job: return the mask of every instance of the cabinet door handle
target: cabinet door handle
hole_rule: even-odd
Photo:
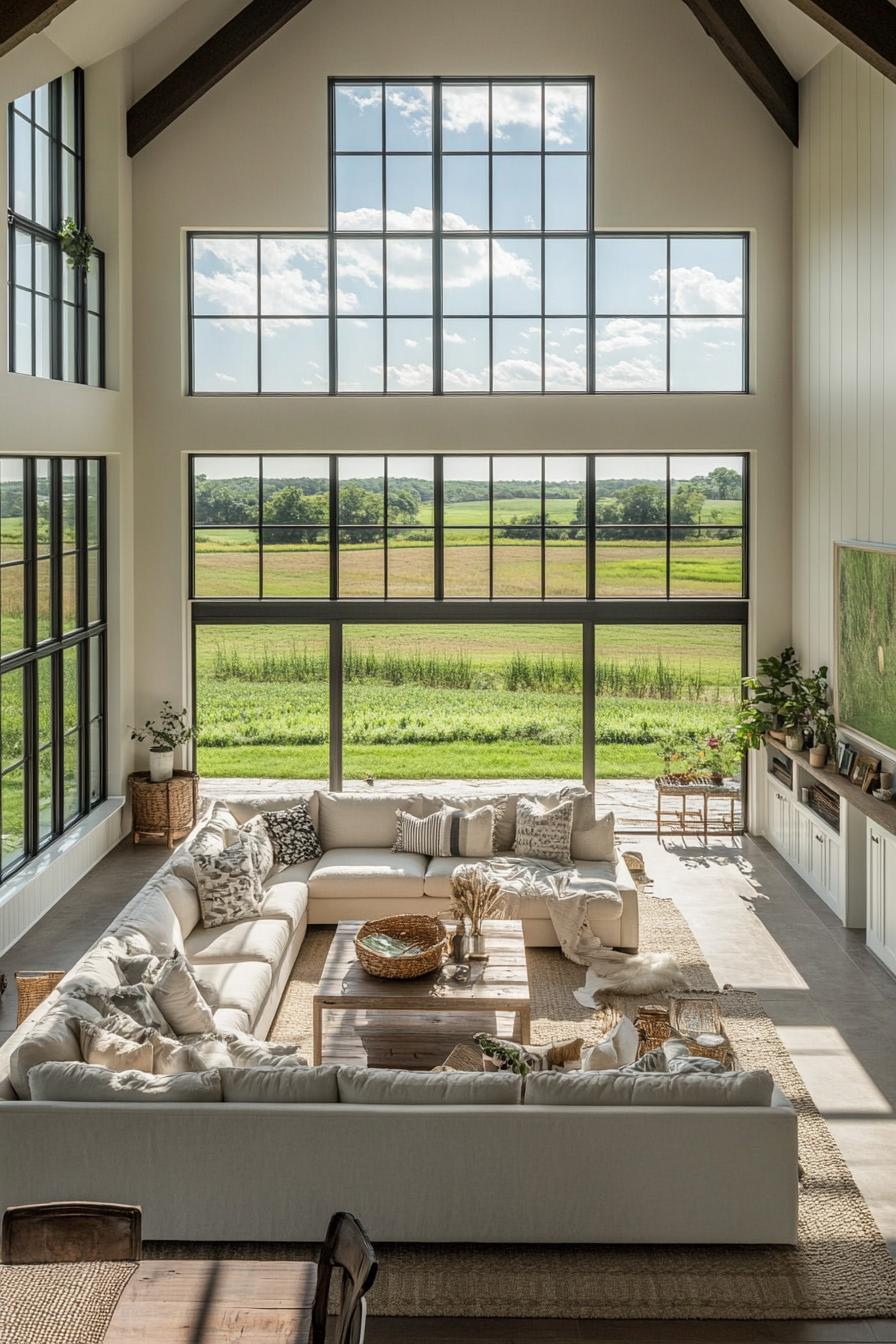
[[[824,837],[821,835],[816,833],[815,837],[816,841],[820,843],[824,843]]]
[[[872,843],[876,845],[879,844],[879,837],[872,834],[870,838]]]

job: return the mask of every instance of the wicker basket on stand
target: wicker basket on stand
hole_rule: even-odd
[[[168,781],[153,782],[147,772],[136,772],[129,777],[133,817],[133,841],[135,845],[147,840],[163,840],[170,849],[190,832],[195,824],[198,802],[198,775],[188,771],[176,771]]]
[[[33,972],[15,972],[15,980],[17,992],[17,1026],[19,1026],[52,991],[62,979],[66,972],[60,971]]]

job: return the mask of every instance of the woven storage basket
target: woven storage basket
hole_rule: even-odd
[[[64,976],[65,971],[49,971],[34,973],[14,973],[17,991],[17,1026],[21,1024],[39,1004],[43,1002]]]
[[[190,772],[177,771],[168,781],[152,782],[147,772],[134,773],[130,778],[135,840],[143,836],[162,836],[170,846],[187,835],[195,824],[198,796],[198,776]]]
[[[448,949],[447,932],[441,921],[430,916],[409,914],[389,917],[364,923],[355,936],[355,950],[361,965],[369,974],[386,979],[414,979],[439,969]],[[397,957],[384,957],[363,946],[361,940],[373,933],[386,934],[418,944],[426,950],[419,954]]]
[[[638,1058],[662,1045],[672,1034],[669,1010],[661,1005],[641,1005],[635,1023],[640,1038],[638,1050]]]

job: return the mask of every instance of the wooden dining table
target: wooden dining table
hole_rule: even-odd
[[[216,1260],[142,1259],[121,1296],[105,1336],[105,1344],[197,1344],[264,1344],[308,1341],[316,1281],[316,1263],[302,1261]]]

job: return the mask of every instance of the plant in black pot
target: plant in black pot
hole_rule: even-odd
[[[158,720],[146,720],[141,729],[131,725],[131,740],[141,742],[152,740],[149,755],[150,777],[153,782],[163,782],[171,778],[173,774],[175,749],[196,738],[196,728],[190,721],[186,707],[179,712],[175,711],[170,701],[164,700],[162,704]]]

